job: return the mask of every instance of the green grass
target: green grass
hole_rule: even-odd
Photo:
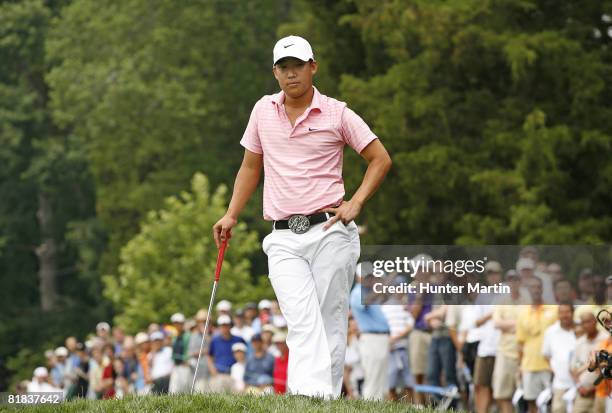
[[[400,412],[404,413],[417,412],[430,413],[432,409],[418,409],[405,403],[343,400],[326,401],[298,396],[268,396],[232,395],[217,394],[209,395],[143,396],[133,396],[120,400],[103,400],[99,401],[81,400],[68,402],[58,405],[42,405],[14,407],[5,405],[0,407],[1,412],[91,412],[108,413],[123,412],[213,412],[217,413],[230,412],[283,412],[297,413],[308,412]]]

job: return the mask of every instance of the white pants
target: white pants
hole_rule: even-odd
[[[189,393],[191,388],[192,371],[190,367],[185,365],[178,365],[173,368],[170,379],[169,386],[169,393],[172,394],[185,393]]]
[[[389,344],[389,334],[374,334],[362,333],[359,338],[359,348],[362,366],[364,371],[363,398],[369,400],[383,400],[389,389],[388,379],[389,353],[390,355]]]
[[[313,225],[305,234],[295,234],[289,230],[274,230],[263,239],[262,246],[268,257],[269,277],[288,327],[287,344],[289,348],[288,377],[287,384],[289,393],[330,398],[339,396],[341,391],[347,338],[349,295],[353,281],[355,268],[360,252],[358,229],[354,221],[346,225],[339,221],[323,232],[322,224]]]

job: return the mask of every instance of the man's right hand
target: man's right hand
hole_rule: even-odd
[[[237,224],[237,219],[234,218],[226,214],[213,226],[213,235],[217,248],[219,248],[221,243],[222,242],[227,239],[228,241],[231,237],[231,228]]]

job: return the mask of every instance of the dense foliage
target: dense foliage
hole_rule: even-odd
[[[276,37],[294,33],[310,39],[321,68],[315,82],[322,92],[345,101],[365,118],[390,151],[395,164],[387,181],[367,206],[359,222],[367,227],[364,243],[479,244],[600,244],[612,241],[612,2],[597,0],[559,2],[548,0],[266,0],[255,1],[87,0],[0,0],[0,313],[0,389],[41,361],[41,352],[71,333],[83,337],[99,319],[113,319],[131,330],[178,309],[179,302],[165,299],[163,292],[175,297],[195,285],[179,309],[190,313],[207,302],[214,256],[209,227],[223,210],[243,151],[238,143],[255,100],[278,89],[271,72],[271,50]],[[259,191],[244,213],[242,230],[228,254],[228,271],[239,289],[227,297],[239,301],[265,293],[266,264],[257,242],[270,228],[261,218],[261,195]],[[348,149],[345,158],[345,177],[348,197],[358,187],[366,163]]]

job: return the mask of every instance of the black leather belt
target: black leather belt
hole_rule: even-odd
[[[307,215],[295,215],[291,216],[288,220],[280,220],[274,221],[274,229],[289,229],[293,232],[297,234],[301,234],[306,232],[309,230],[310,226],[327,221],[330,217],[334,215],[333,213],[328,213],[323,212],[305,216]]]

